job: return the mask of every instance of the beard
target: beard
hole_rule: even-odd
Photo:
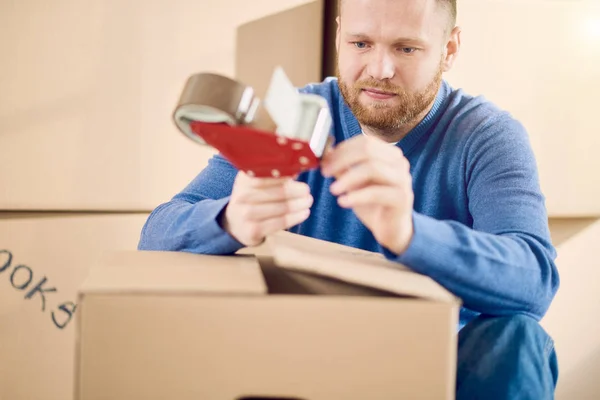
[[[365,126],[382,133],[388,132],[392,134],[399,129],[418,122],[417,121],[430,106],[436,97],[442,80],[443,67],[441,62],[435,75],[425,88],[419,91],[411,92],[405,90],[392,84],[387,80],[364,79],[349,85],[342,81],[336,64],[336,73],[338,80],[338,86],[345,101],[361,125]],[[385,101],[371,100],[369,105],[360,102],[360,95],[365,88],[375,89],[396,95],[392,99]]]

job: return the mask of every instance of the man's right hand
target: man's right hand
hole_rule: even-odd
[[[266,236],[281,230],[285,230],[302,222],[308,218],[313,201],[309,187],[306,183],[296,181],[291,178],[259,178],[251,177],[240,171],[235,179],[230,200],[223,214],[221,225],[228,233],[245,246],[255,246],[263,242]]]

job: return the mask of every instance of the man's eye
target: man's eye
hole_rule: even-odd
[[[364,42],[355,42],[353,43],[357,48],[362,49],[366,48],[366,43]]]
[[[403,53],[408,54],[410,54],[416,51],[418,49],[407,47],[401,49]]]

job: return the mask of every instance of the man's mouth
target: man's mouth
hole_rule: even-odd
[[[363,91],[364,92],[369,96],[376,99],[387,99],[395,96],[395,93],[385,91],[373,88],[364,88]]]

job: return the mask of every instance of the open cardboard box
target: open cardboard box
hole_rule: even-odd
[[[77,341],[75,398],[81,400],[104,399],[199,399],[222,400],[277,399],[325,400],[340,399],[454,399],[459,300],[429,278],[387,261],[380,255],[288,233],[272,236],[262,247],[244,250],[234,256],[213,256],[171,252],[123,252],[114,254],[92,269],[80,291]]]

